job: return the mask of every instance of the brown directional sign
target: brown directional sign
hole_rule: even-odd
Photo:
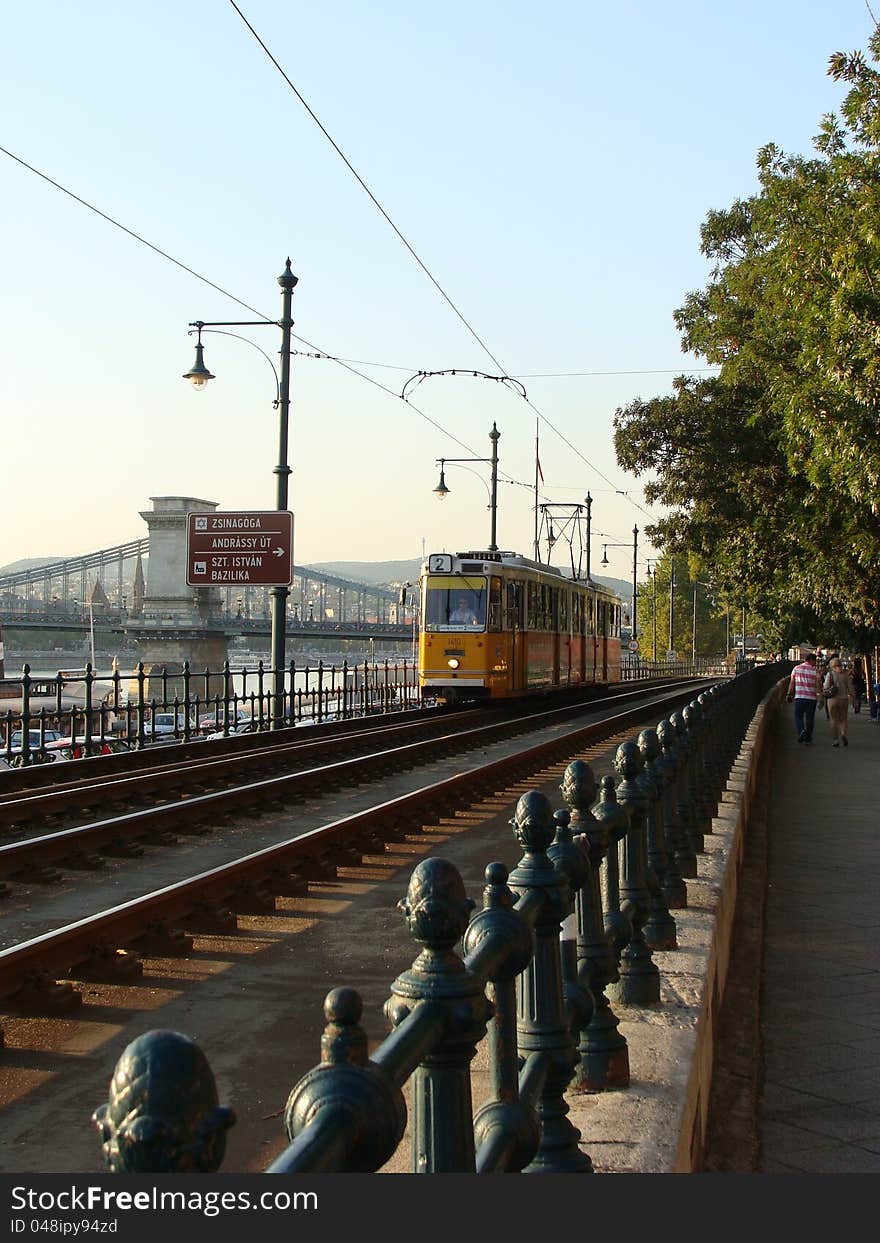
[[[187,584],[191,586],[289,586],[293,576],[293,515],[288,511],[246,511],[242,512],[188,512],[187,517]]]

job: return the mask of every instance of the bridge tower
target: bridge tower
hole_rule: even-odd
[[[182,672],[183,660],[189,660],[192,670],[221,669],[228,653],[228,634],[224,626],[221,594],[216,588],[188,586],[186,582],[186,515],[190,510],[215,511],[219,502],[184,496],[150,497],[154,509],[140,512],[149,529],[150,549],[145,587],[139,615],[129,619],[125,633],[137,641],[146,673],[167,669],[169,673]]]

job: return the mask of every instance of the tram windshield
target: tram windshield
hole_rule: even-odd
[[[424,628],[430,631],[485,630],[487,582],[485,577],[441,576],[430,576],[426,581],[423,620]]]

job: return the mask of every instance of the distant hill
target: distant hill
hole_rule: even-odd
[[[385,586],[410,581],[417,581],[422,562],[421,559],[394,561],[360,562],[341,561],[322,563],[312,563],[303,568],[319,573],[323,572],[337,577],[365,583],[375,586]]]
[[[322,563],[313,563],[304,568],[320,573],[322,572],[338,577],[377,586],[397,585],[406,582],[417,582],[423,560],[419,559],[410,560],[367,562],[353,562],[341,561]],[[626,599],[630,599],[632,592],[632,584],[622,580],[593,575],[594,581],[611,589]],[[558,567],[565,571],[566,567]]]
[[[64,556],[52,557],[25,558],[1,567],[0,568],[0,575],[16,573],[24,571],[63,560]]]

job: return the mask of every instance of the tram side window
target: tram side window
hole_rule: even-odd
[[[530,582],[528,586],[527,597],[527,625],[529,630],[540,631],[552,631],[555,627],[558,592],[549,585]]]
[[[527,586],[527,628],[531,631],[535,631],[541,628],[541,606],[540,585],[530,581]]]
[[[520,582],[506,582],[506,600],[504,628],[509,631],[523,629],[523,613],[524,585]]]
[[[584,597],[580,592],[575,591],[572,596],[572,633],[577,636],[583,635],[584,609]]]
[[[569,630],[569,592],[565,589],[558,590],[558,628],[561,633],[567,634]]]
[[[493,576],[490,580],[488,626],[488,631],[499,632],[502,628],[502,579]]]

